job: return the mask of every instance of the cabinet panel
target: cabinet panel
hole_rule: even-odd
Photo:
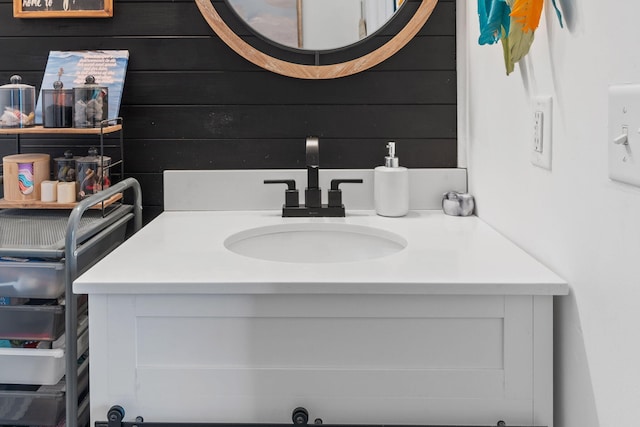
[[[328,422],[340,423],[451,424],[494,424],[505,417],[511,424],[531,424],[534,417],[534,396],[551,392],[533,390],[534,336],[533,317],[533,296],[359,295],[89,295],[92,306],[92,333],[102,338],[92,342],[92,362],[101,366],[92,372],[92,420],[101,420],[112,403],[158,421],[209,422],[288,422],[292,408],[303,405]],[[550,413],[537,414],[538,423],[552,425]],[[537,352],[547,353],[550,344],[539,339]]]
[[[195,365],[204,369],[278,369],[285,370],[312,369],[318,371],[327,369],[354,370],[368,369],[374,371],[384,370],[459,369],[503,369],[503,319],[449,318],[309,318],[219,317],[211,318],[189,317],[139,317],[135,323],[138,340],[136,344],[137,362],[140,367],[153,366],[159,368],[188,368]],[[167,333],[173,335],[179,332],[180,340],[186,345],[166,346]]]

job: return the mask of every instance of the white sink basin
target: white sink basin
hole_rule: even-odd
[[[227,249],[238,254],[263,260],[296,263],[327,263],[360,261],[383,257],[399,252],[407,246],[407,241],[399,235],[384,230],[371,227],[347,224],[317,223],[297,223],[260,227],[246,230],[232,235],[225,240],[224,245]]]

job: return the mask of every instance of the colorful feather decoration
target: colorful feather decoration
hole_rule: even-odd
[[[545,0],[478,0],[478,11],[480,23],[480,31],[479,44],[493,44],[499,40],[502,44],[506,71],[507,75],[514,71],[516,63],[520,61],[529,51],[534,39],[534,34],[540,22],[543,6]],[[551,0],[561,27],[563,27],[562,16],[555,0]]]
[[[502,38],[503,49],[506,73],[508,75],[515,70],[515,63],[519,62],[529,51],[534,39],[534,31],[523,31],[522,25],[518,22],[511,22],[511,28],[507,36]]]
[[[510,10],[504,0],[478,0],[478,9],[480,24],[480,36],[478,41],[480,45],[489,44],[493,44],[502,38],[503,31],[509,32],[510,20],[509,16]]]
[[[529,51],[534,39],[534,31],[524,31],[522,22],[513,17],[513,13],[511,13],[511,23],[508,32],[503,33],[501,40],[503,46],[503,50],[506,72],[507,76],[508,75],[515,70],[515,63],[519,62]],[[512,12],[515,5],[518,0],[504,0]]]
[[[525,32],[534,31],[538,27],[543,7],[544,0],[515,0],[512,7],[510,16],[514,19],[514,21],[522,25],[522,30]]]

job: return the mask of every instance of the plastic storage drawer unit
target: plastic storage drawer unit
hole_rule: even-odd
[[[0,385],[0,424],[4,425],[39,426],[58,426],[65,417],[65,379],[56,384],[47,386],[29,385]],[[88,390],[88,360],[85,360],[78,370],[78,391],[81,398]]]

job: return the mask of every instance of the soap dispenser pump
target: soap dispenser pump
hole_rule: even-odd
[[[398,217],[406,215],[409,210],[409,180],[408,169],[399,165],[399,160],[395,154],[395,142],[388,142],[387,146],[388,154],[385,158],[385,162],[384,166],[379,166],[374,169],[374,202],[375,210],[378,215],[392,217]]]

